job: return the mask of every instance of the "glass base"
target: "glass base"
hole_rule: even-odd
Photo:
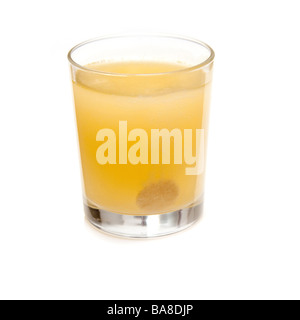
[[[105,232],[118,236],[130,238],[148,238],[166,236],[183,230],[189,227],[197,221],[202,216],[203,208],[203,204],[200,204],[168,213],[152,215],[147,215],[139,216],[118,214],[109,212],[105,210],[94,208],[85,204],[84,207],[86,216],[90,223]]]

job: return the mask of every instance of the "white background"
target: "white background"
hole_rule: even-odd
[[[300,54],[299,34],[300,26],[298,1],[221,1],[212,0],[106,1],[28,1],[2,1],[0,5],[1,58],[0,75],[0,140],[0,299],[300,299],[300,259],[299,255],[300,231]],[[122,240],[104,235],[88,225],[84,218],[81,195],[80,171],[67,52],[74,45],[89,38],[122,32],[144,32],[173,33],[197,38],[211,45],[216,53],[212,99],[206,191],[205,216],[201,222],[187,231],[173,236],[154,240]]]

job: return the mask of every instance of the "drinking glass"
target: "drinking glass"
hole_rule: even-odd
[[[194,224],[202,216],[210,95],[214,54],[213,50],[203,42],[183,37],[167,35],[122,35],[99,38],[87,41],[76,46],[69,52],[68,58],[70,62],[82,168],[84,209],[87,219],[95,226],[106,232],[120,236],[138,238],[157,237],[177,232]]]

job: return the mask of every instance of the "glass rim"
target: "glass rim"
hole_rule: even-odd
[[[68,59],[71,65],[76,67],[81,70],[93,73],[110,76],[146,76],[150,76],[171,74],[189,72],[193,71],[198,70],[208,65],[214,61],[215,54],[213,49],[206,43],[196,39],[188,37],[170,34],[161,34],[143,33],[141,34],[137,33],[129,34],[121,34],[106,36],[99,37],[84,41],[78,44],[71,49],[68,53]],[[96,42],[103,40],[115,39],[122,38],[129,38],[132,37],[148,37],[167,38],[188,41],[201,46],[205,48],[210,52],[209,57],[200,63],[194,65],[189,67],[184,67],[177,70],[165,72],[151,73],[118,73],[96,70],[86,67],[78,63],[74,60],[72,56],[75,51],[80,48],[91,43]]]

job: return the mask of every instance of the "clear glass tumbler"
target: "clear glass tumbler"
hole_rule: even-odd
[[[202,214],[210,96],[214,52],[208,45],[193,39],[167,35],[126,35],[94,39],[75,46],[68,54],[70,60],[82,168],[85,214],[91,223],[105,232],[125,237],[144,238],[167,235],[185,229],[197,221]]]

